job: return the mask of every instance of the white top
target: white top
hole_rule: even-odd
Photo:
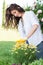
[[[28,35],[33,25],[35,24],[39,25],[37,29],[29,39],[28,38],[29,44],[37,45],[36,46],[42,41],[42,35],[40,27],[38,18],[36,16],[33,11],[26,11],[23,16],[23,22],[24,26],[22,25],[21,18],[18,25],[18,29],[21,36],[23,38]],[[24,33],[24,31],[25,31],[25,32]]]

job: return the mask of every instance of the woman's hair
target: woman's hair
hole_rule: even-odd
[[[23,12],[25,12],[23,8],[16,4],[11,4],[6,10],[6,23],[8,27],[11,23],[15,25],[16,26],[17,26],[21,17],[16,17],[13,15],[11,13],[12,10],[17,10],[22,13]],[[14,20],[14,21],[13,22],[13,20]]]
[[[23,12],[25,12],[25,10],[20,6],[16,4],[11,4],[10,7],[10,11],[15,10],[16,10],[22,13]]]
[[[9,21],[13,20],[13,15],[11,15],[9,6],[6,10],[6,15],[5,13],[6,21],[7,22],[5,22],[8,27],[9,25]]]

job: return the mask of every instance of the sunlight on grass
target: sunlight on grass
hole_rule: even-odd
[[[9,30],[1,28],[0,31],[0,41],[15,41],[21,38],[20,37],[20,36],[18,31],[14,29],[7,29]]]

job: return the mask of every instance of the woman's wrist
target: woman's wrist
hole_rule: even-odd
[[[25,40],[28,40],[28,37],[25,37]]]

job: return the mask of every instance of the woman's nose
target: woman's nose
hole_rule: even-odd
[[[15,16],[17,16],[16,13]]]

